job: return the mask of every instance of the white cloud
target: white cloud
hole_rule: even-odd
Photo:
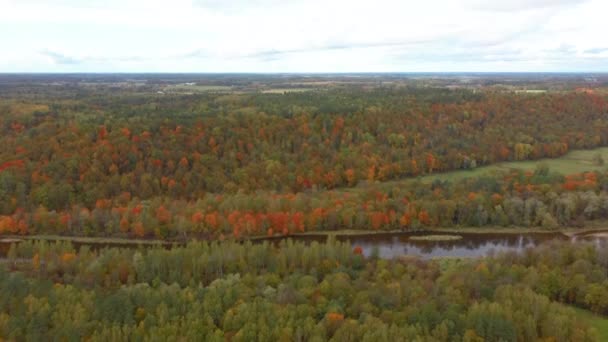
[[[502,1],[498,0],[494,1],[482,0],[469,0],[469,4],[472,8],[493,11],[514,11],[518,12],[530,10],[543,9],[559,7],[570,7],[587,2],[589,0],[516,0]]]
[[[175,0],[171,1],[149,0],[90,0],[0,0],[0,39],[3,43],[3,52],[0,56],[0,72],[31,71],[135,71],[225,72],[238,71],[269,72],[414,71],[608,71],[603,33],[608,31],[608,24],[603,17],[608,9],[608,3],[603,0],[530,0],[492,1],[470,0],[456,1],[442,0],[410,1],[388,0],[365,1],[329,0],[288,1],[270,0]]]

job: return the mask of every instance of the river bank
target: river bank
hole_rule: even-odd
[[[359,230],[347,229],[324,231],[314,231],[285,235],[263,236],[256,236],[243,239],[238,241],[252,241],[307,237],[326,237],[332,235],[338,237],[389,235],[396,235],[400,234],[407,235],[464,234],[563,234],[569,237],[598,233],[608,233],[608,222],[600,225],[582,228],[568,227],[553,230],[549,230],[538,227],[499,227],[495,226],[487,227],[436,228],[425,230]],[[71,242],[81,244],[129,245],[165,245],[182,244],[189,241],[216,241],[207,239],[201,239],[194,237],[187,240],[181,239],[170,239],[166,240],[156,239],[141,239],[109,237],[92,237],[49,235],[0,235],[0,243],[12,243],[27,240],[32,240],[54,242]]]

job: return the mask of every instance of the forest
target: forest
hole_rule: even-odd
[[[417,81],[389,86],[365,83],[335,85],[295,92],[269,93],[258,90],[225,91],[169,92],[172,86],[153,79],[143,89],[118,83],[75,82],[30,84],[17,77],[0,84],[0,144],[0,233],[171,238],[207,238],[257,236],[343,229],[416,229],[428,226],[542,226],[553,228],[607,217],[605,173],[564,174],[541,167],[531,174],[514,171],[469,180],[463,184],[441,182],[390,188],[385,182],[456,170],[466,170],[503,161],[516,161],[561,157],[571,150],[608,146],[608,94],[600,86],[584,88],[572,80],[571,88],[531,94],[503,86],[438,87]]]
[[[108,248],[93,250],[85,247],[77,251],[70,243],[25,242],[12,245],[7,262],[0,266],[0,335],[12,340],[71,340],[112,341],[127,340],[294,341],[600,341],[603,335],[585,319],[579,317],[572,305],[608,315],[608,248],[599,249],[589,244],[551,244],[519,254],[501,254],[485,258],[456,261],[423,261],[409,256],[387,260],[362,256],[358,248],[329,238],[326,242],[307,245],[289,240],[276,245],[270,243],[198,242],[174,249],[154,248],[138,249]]]
[[[608,248],[605,225],[608,220],[608,173],[601,148],[608,147],[608,76],[499,74],[477,75],[311,75],[85,74],[55,75],[0,75],[0,341],[80,340],[97,341],[536,341],[604,341],[608,339]],[[350,243],[349,234],[384,234],[392,245],[414,234],[439,231],[465,239],[467,230],[482,234],[506,232],[522,237],[515,250],[489,251],[480,257],[442,256],[429,258],[404,251],[395,257],[382,257],[379,248]],[[547,164],[583,150],[590,159],[563,159],[563,163],[578,163],[577,172]],[[523,242],[528,232],[564,237],[528,245]]]

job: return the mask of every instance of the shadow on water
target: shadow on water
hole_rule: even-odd
[[[519,252],[553,240],[577,242],[582,241],[595,243],[599,247],[608,245],[608,232],[584,232],[571,236],[561,233],[454,233],[448,234],[462,237],[461,239],[445,241],[413,240],[409,238],[416,236],[421,237],[438,234],[445,235],[447,233],[441,233],[429,231],[421,232],[374,234],[343,236],[337,235],[336,239],[340,241],[349,241],[353,247],[358,246],[362,248],[364,255],[371,256],[376,250],[380,258],[391,258],[406,255],[415,255],[425,259],[439,257],[474,257],[485,256],[492,252]],[[169,248],[180,244],[169,244],[144,245],[137,243],[91,243],[73,242],[74,247],[78,249],[82,246],[88,246],[92,249],[99,249],[109,247],[136,248],[154,246],[161,246]],[[321,235],[290,236],[295,241],[300,241],[308,244],[316,241],[321,243],[327,240],[327,236]],[[0,242],[0,257],[6,257],[11,244]],[[254,241],[255,244],[264,241],[276,243],[286,239],[285,237],[274,237]]]

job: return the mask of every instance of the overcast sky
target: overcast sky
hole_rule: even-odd
[[[170,0],[0,0],[0,72],[366,72],[529,71],[608,71],[608,0],[514,0],[494,1],[472,0],[375,0],[371,1],[341,0]]]

